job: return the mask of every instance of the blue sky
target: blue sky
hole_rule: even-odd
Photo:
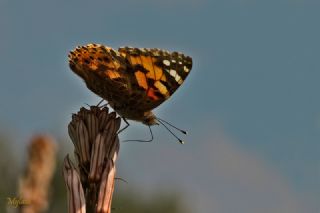
[[[35,132],[46,132],[60,136],[66,136],[66,126],[70,119],[70,115],[86,103],[95,105],[100,99],[86,89],[84,83],[69,70],[67,62],[67,53],[77,45],[95,42],[116,48],[127,45],[139,47],[154,47],[180,51],[192,56],[194,64],[192,71],[183,86],[165,103],[155,110],[158,116],[188,130],[190,135],[184,138],[188,142],[184,147],[176,143],[174,138],[160,128],[153,128],[156,138],[153,144],[123,144],[120,152],[119,173],[137,187],[147,184],[147,191],[160,186],[186,191],[186,200],[193,200],[194,212],[257,212],[319,212],[320,186],[320,103],[319,92],[320,66],[319,61],[320,39],[320,2],[315,0],[272,0],[268,1],[240,0],[211,1],[207,0],[121,1],[49,1],[31,0],[27,2],[0,0],[0,58],[1,62],[0,95],[0,128],[16,132],[16,143],[23,143]],[[147,138],[147,129],[140,125],[135,125],[121,137],[126,138]]]

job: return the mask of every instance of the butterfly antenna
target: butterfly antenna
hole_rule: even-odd
[[[107,107],[110,104],[105,99],[103,99],[95,106],[101,108]],[[105,104],[102,104],[104,101],[106,101],[106,103]],[[102,104],[102,105],[101,104]]]
[[[184,144],[184,141],[183,141],[172,132],[162,121],[164,120],[157,118],[156,118],[158,122],[168,130],[181,144]],[[179,130],[179,129],[175,127],[175,128]],[[170,125],[171,127],[171,124]]]
[[[127,118],[123,117],[122,118],[126,124],[126,126],[119,130],[117,134],[119,134],[124,130],[130,126],[130,125],[126,119]]]
[[[131,142],[129,141],[134,142],[132,141],[137,142],[149,142],[153,141],[153,137],[154,139],[152,131],[150,125],[149,127],[148,125],[151,136],[151,139],[147,140],[125,140],[121,142]]]
[[[156,118],[159,122],[159,120],[167,124],[177,130],[186,135],[187,135],[187,131],[183,130],[179,128],[164,120],[160,118]]]

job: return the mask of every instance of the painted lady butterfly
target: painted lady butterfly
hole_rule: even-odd
[[[111,107],[121,116],[128,119],[139,121],[149,126],[157,124],[157,120],[155,116],[151,111],[171,96],[184,81],[192,67],[192,58],[177,52],[169,52],[164,50],[156,49],[121,47],[117,51],[105,46],[97,44],[89,44],[86,46],[80,46],[69,53],[69,64],[71,69],[84,80],[88,88],[93,92],[109,102]]]

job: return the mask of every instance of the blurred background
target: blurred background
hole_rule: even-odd
[[[183,138],[187,143],[181,146],[162,126],[152,127],[155,138],[152,143],[122,143],[118,163],[118,177],[125,179],[128,183],[117,181],[114,206],[115,212],[145,212],[254,213],[315,213],[320,211],[320,96],[320,65],[319,61],[320,51],[320,2],[316,0],[198,0],[167,0],[79,1],[0,0],[0,167],[2,180],[0,184],[0,213],[6,208],[7,197],[14,196],[17,188],[17,179],[25,166],[26,148],[31,137],[37,133],[46,133],[55,137],[58,144],[58,166],[53,186],[49,212],[66,212],[66,192],[62,177],[61,161],[67,153],[73,154],[72,144],[67,134],[67,126],[72,114],[77,112],[81,106],[97,104],[101,99],[90,92],[81,79],[71,72],[68,66],[67,53],[77,46],[89,43],[100,43],[117,49],[121,46],[152,47],[183,52],[193,58],[194,65],[189,77],[171,98],[155,110],[156,115],[188,131],[189,135]],[[131,126],[121,135],[121,139],[147,139],[149,135],[148,128],[139,123],[131,122]]]

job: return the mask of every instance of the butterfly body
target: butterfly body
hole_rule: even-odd
[[[156,118],[152,112],[153,109],[169,98],[184,81],[192,67],[192,59],[189,57],[177,52],[170,53],[167,51],[157,49],[137,48],[127,47],[119,48],[117,51],[105,46],[97,44],[89,44],[86,46],[81,46],[70,52],[69,57],[69,64],[71,69],[84,80],[88,88],[96,94],[108,101],[111,107],[120,115],[125,118],[142,122],[147,125],[152,125],[157,124]]]

